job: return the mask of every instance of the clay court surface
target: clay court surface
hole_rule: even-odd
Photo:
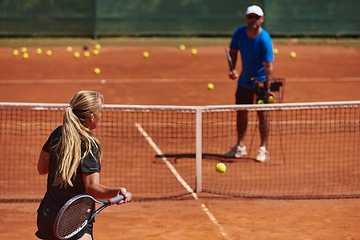
[[[104,96],[106,104],[154,105],[184,105],[188,106],[209,105],[233,105],[236,83],[227,77],[228,69],[224,51],[224,46],[196,46],[198,53],[192,56],[189,45],[185,51],[180,51],[178,47],[166,46],[102,46],[99,56],[83,57],[83,46],[73,46],[73,51],[68,53],[65,46],[51,46],[41,47],[43,52],[40,56],[35,53],[37,47],[28,47],[29,58],[25,60],[20,56],[14,57],[12,53],[14,49],[9,47],[2,47],[0,53],[1,72],[0,83],[0,102],[68,103],[75,92],[85,89],[100,91]],[[201,193],[197,201],[190,195],[174,200],[142,202],[133,202],[126,205],[110,207],[97,216],[94,233],[95,239],[360,239],[360,199],[300,200],[274,200],[234,198]],[[279,52],[275,57],[274,67],[275,77],[286,78],[284,102],[358,101],[360,85],[360,49],[353,47],[314,45],[275,44]],[[1,203],[0,239],[35,239],[37,203]],[[204,210],[202,203],[216,219],[211,219]],[[212,90],[208,90],[206,85],[211,82],[216,87]],[[74,51],[79,51],[82,55],[78,59],[73,56]],[[53,54],[47,57],[44,52],[50,48]],[[297,58],[290,58],[290,51],[296,52]],[[143,51],[149,52],[149,58],[143,58]],[[98,76],[93,68],[100,68],[101,72]],[[91,54],[94,46],[89,46]],[[239,62],[236,68],[240,71]]]

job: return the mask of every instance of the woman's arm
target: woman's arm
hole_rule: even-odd
[[[99,183],[100,175],[99,173],[83,173],[83,176],[85,188],[87,193],[96,199],[107,199],[115,197],[121,194],[125,197],[124,201],[122,202],[127,202],[131,200],[131,195],[127,193],[125,188],[117,187],[116,188],[108,187]]]
[[[50,154],[42,150],[40,154],[40,156],[38,162],[37,168],[40,175],[43,175],[48,174],[49,170],[48,171],[49,160]]]

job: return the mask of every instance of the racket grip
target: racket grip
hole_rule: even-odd
[[[108,200],[111,202],[111,205],[119,203],[120,201],[124,200],[125,197],[123,195],[119,195],[115,197]],[[128,192],[126,192],[130,194],[132,193]]]

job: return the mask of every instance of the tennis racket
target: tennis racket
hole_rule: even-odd
[[[98,213],[107,207],[111,205],[119,203],[124,198],[123,194],[103,202],[99,201],[95,199],[89,195],[77,195],[66,202],[60,210],[55,220],[54,225],[54,232],[56,236],[60,239],[68,239],[74,236],[82,230],[86,226],[88,222],[91,222]],[[95,203],[103,204],[95,212]]]
[[[235,70],[234,69],[233,63],[231,57],[227,48],[225,46],[225,50],[227,57],[229,66],[231,71]]]

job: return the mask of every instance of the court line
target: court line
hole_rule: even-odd
[[[135,123],[136,128],[137,127],[139,131],[153,148],[158,155],[162,156],[162,159],[164,162],[182,185],[183,185],[186,190],[191,193],[195,200],[199,200],[198,196],[197,195],[186,182],[180,175],[173,165],[169,162],[162,152],[156,144],[143,128],[141,126],[139,123]],[[206,206],[202,202],[201,206],[203,210],[208,216],[212,222],[216,225],[221,233],[225,239],[230,239],[228,235],[220,224],[215,217]]]
[[[58,84],[65,83],[69,84],[74,83],[99,83],[103,84],[108,83],[189,83],[196,82],[200,83],[205,82],[229,82],[228,78],[224,77],[225,78],[179,78],[175,79],[169,78],[147,79],[20,79],[10,80],[8,79],[4,80],[0,80],[0,84],[31,84],[35,83],[50,84]],[[360,77],[341,77],[337,78],[334,77],[330,78],[286,78],[286,82],[356,82],[360,81]],[[235,81],[230,81],[231,82]]]

